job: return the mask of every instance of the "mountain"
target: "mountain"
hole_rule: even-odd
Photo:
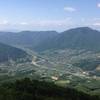
[[[67,48],[74,49],[83,49],[93,51],[99,51],[100,49],[100,32],[96,30],[94,30],[88,27],[78,27],[80,28],[71,29],[63,32],[52,38],[47,41],[43,42],[35,48],[37,51],[43,51],[51,49],[63,49]]]
[[[0,43],[0,62],[6,62],[11,59],[14,60],[16,60],[22,58],[26,58],[24,57],[28,56],[28,54],[22,50],[19,49],[11,46]]]
[[[100,32],[96,30],[94,30],[88,27],[78,27],[80,28],[76,28],[72,29],[59,33],[55,31],[29,31],[15,32],[17,33],[13,32],[0,32],[0,42],[11,45],[26,47],[32,49],[36,51],[43,51],[51,49],[63,49],[67,48],[72,49],[83,49],[93,51],[99,51],[100,49],[100,41],[99,36],[100,38]]]
[[[57,35],[58,33],[55,31],[23,31],[21,32],[15,32],[17,33],[13,32],[0,32],[0,42],[11,45],[15,45],[24,47],[33,48],[42,42],[51,38]]]

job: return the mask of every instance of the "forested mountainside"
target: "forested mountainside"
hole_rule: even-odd
[[[18,59],[27,57],[29,55],[24,51],[22,50],[8,45],[0,43],[0,62],[7,62],[9,60],[17,60]]]
[[[59,32],[59,33],[55,31],[29,31],[15,32],[17,33],[13,32],[0,32],[0,42],[7,44],[20,46],[25,47],[32,49],[36,51],[42,51],[50,49],[63,49],[67,48],[74,49],[83,49],[95,51],[99,51],[100,49],[100,41],[99,36],[100,38],[100,32],[96,30],[94,30],[88,27],[78,27],[80,28],[76,28],[68,30],[63,32]]]
[[[57,35],[58,33],[55,31],[24,31],[20,32],[0,32],[0,42],[11,45],[16,45],[24,47],[31,48],[31,49],[38,45],[42,42],[51,38]]]
[[[31,80],[27,78],[20,80],[15,81],[17,82],[11,83],[6,83],[1,85],[0,88],[0,100],[100,100],[100,96],[96,95],[92,95],[84,93],[85,92],[78,91],[74,89],[70,88],[59,87],[59,86],[54,85],[54,83],[48,82],[43,81]]]
[[[43,51],[53,49],[67,49],[65,48],[70,49],[79,49],[77,50],[83,49],[93,51],[100,51],[100,32],[96,30],[94,30],[88,27],[78,27],[80,28],[71,29],[63,32],[59,34],[51,39],[50,39],[47,41],[43,42],[36,47],[35,49],[38,51]]]

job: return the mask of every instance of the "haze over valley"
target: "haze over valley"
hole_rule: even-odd
[[[23,0],[22,1],[18,0],[11,0],[5,1],[0,1],[0,15],[1,13],[0,20],[0,100],[100,100],[100,14],[99,16],[100,10],[100,0],[95,0],[91,1],[88,5],[87,0],[81,1],[82,0],[75,1],[69,0],[71,1],[61,0],[63,1],[53,0],[48,0],[48,2],[45,0],[40,0],[36,1],[32,0],[27,1]]]
[[[88,91],[92,93],[98,92],[100,79],[100,54],[99,50],[100,50],[99,45],[100,41],[99,39],[100,35],[100,31],[94,30],[88,27],[78,27],[80,28],[76,28],[65,31],[61,33],[57,33],[56,31],[27,31],[15,33],[9,32],[1,32],[0,35],[0,42],[1,42],[0,46],[1,50],[0,57],[0,72],[0,76],[1,82],[18,79],[25,77],[30,77],[28,78],[36,79],[37,77],[41,80],[42,79],[48,81],[55,81],[55,84],[59,84],[61,85],[68,86],[67,85],[75,88],[82,87],[87,88],[88,86]],[[95,90],[92,91],[93,87]],[[96,89],[94,88],[97,87]],[[84,91],[86,90],[81,90]]]

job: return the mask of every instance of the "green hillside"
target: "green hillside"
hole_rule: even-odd
[[[3,84],[0,88],[0,100],[100,100],[100,96],[96,95],[98,96],[94,95],[90,95],[80,91],[78,91],[75,89],[69,88],[65,88],[57,86],[53,83],[43,81],[31,80],[27,78],[26,78],[22,80],[18,80],[14,83],[7,83]]]
[[[14,60],[16,60],[20,58],[25,58],[27,55],[27,53],[22,50],[19,49],[14,47],[10,46],[0,43],[0,62],[5,62],[11,59]]]

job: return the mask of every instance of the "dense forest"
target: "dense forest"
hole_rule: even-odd
[[[26,78],[21,80],[17,80],[14,82],[10,82],[1,84],[0,87],[0,100],[100,100],[100,96],[95,96],[84,93],[71,88],[65,88],[57,86],[54,83],[50,82],[41,81],[33,80],[28,79],[30,78]]]

